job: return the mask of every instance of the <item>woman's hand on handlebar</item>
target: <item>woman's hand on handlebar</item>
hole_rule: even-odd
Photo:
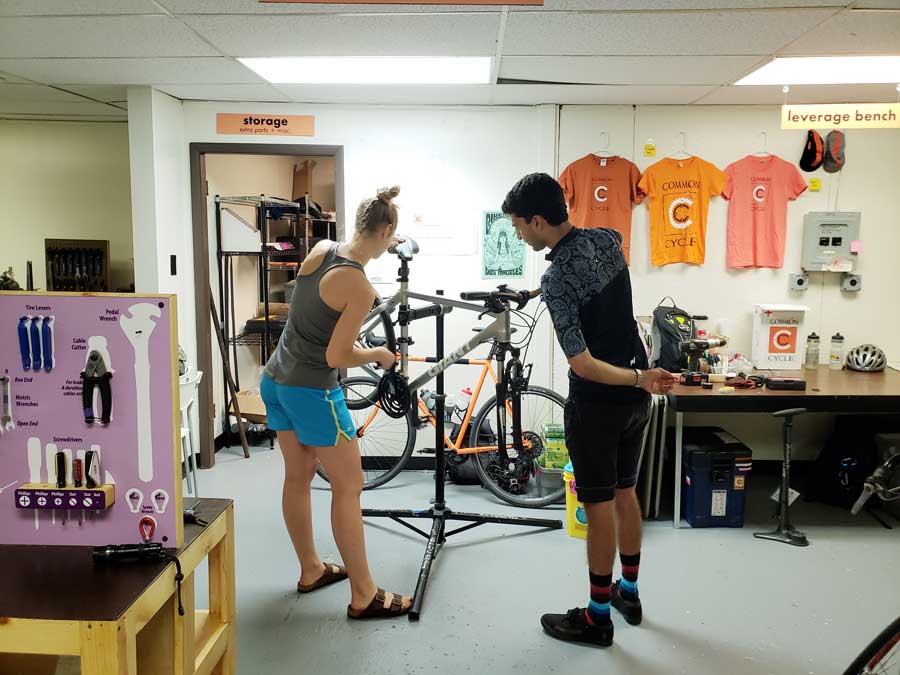
[[[379,347],[372,350],[375,363],[380,367],[386,371],[393,367],[396,363],[396,354],[393,353],[385,347]]]

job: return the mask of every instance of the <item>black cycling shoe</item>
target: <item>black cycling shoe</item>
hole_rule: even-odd
[[[542,616],[541,623],[546,633],[552,637],[564,641],[588,643],[604,647],[610,646],[613,641],[613,624],[602,626],[589,624],[585,616],[586,609],[576,607],[565,614],[546,614]]]
[[[631,599],[627,599],[621,595],[620,582],[616,581],[611,588],[610,599],[611,605],[619,611],[624,617],[628,623],[635,626],[640,624],[642,620],[642,606],[639,598]]]

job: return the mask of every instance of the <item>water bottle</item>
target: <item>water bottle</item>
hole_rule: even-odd
[[[829,366],[831,370],[841,370],[843,367],[843,349],[844,337],[839,333],[837,333],[831,337],[830,357]]]
[[[820,349],[820,337],[814,332],[808,336],[807,340],[805,356],[805,369],[814,369],[819,365]]]
[[[445,418],[450,422],[455,415],[460,421],[468,408],[472,393],[468,388],[464,388],[459,393],[448,396],[446,400]]]
[[[434,392],[427,389],[422,389],[419,393],[419,397],[425,405],[429,411],[433,413],[435,404]]]

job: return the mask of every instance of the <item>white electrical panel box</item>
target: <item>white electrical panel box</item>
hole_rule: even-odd
[[[860,232],[861,212],[810,212],[805,215],[804,224],[802,260],[801,266],[804,271],[851,273],[857,270],[858,254],[861,249]]]

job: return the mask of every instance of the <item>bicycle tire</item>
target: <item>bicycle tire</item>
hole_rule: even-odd
[[[560,502],[565,497],[565,484],[545,497],[536,498],[526,498],[506,492],[493,481],[489,475],[480,456],[487,453],[477,453],[471,456],[475,470],[483,486],[500,499],[514,506],[526,508],[539,508]],[[486,420],[496,420],[496,396],[492,396],[480,409],[470,432],[470,443],[476,443],[480,435],[479,431]],[[556,422],[561,424],[566,400],[554,391],[540,386],[529,385],[522,393],[523,400],[528,395],[537,395],[551,400],[559,405],[558,418]]]
[[[886,675],[890,671],[878,669],[874,670],[869,667],[874,658],[880,660],[874,664],[877,668],[882,664],[887,667],[884,660],[887,656],[900,658],[900,616],[877,635],[844,672],[844,675]]]
[[[385,420],[379,424],[397,425],[397,434],[402,434],[400,425],[405,424],[406,434],[402,452],[394,462],[380,471],[374,456],[367,453],[364,444],[367,435],[359,437],[360,452],[363,468],[364,481],[363,490],[369,490],[384,485],[398,475],[408,463],[414,449],[416,434],[411,414],[399,419],[390,418],[384,411],[378,411],[377,416]],[[366,377],[352,377],[342,380],[341,385],[345,392],[345,398],[354,421],[359,422],[354,413],[371,410],[374,404],[371,400],[368,392],[358,391],[358,396],[352,397],[353,388],[360,390],[367,386],[371,392],[377,392],[378,379]],[[327,482],[329,482],[327,474],[321,465],[317,469],[317,474]],[[375,469],[367,469],[366,464],[375,465]],[[384,448],[384,442],[378,441],[379,446]],[[372,438],[372,430],[368,436]],[[348,389],[352,393],[348,396]]]

